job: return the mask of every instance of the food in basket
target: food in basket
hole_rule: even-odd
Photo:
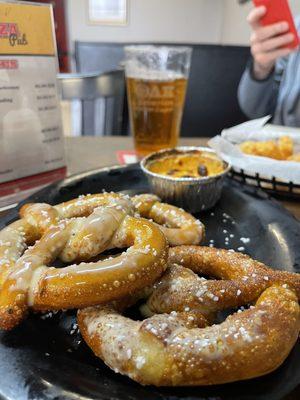
[[[293,156],[294,148],[294,144],[292,139],[288,136],[283,136],[277,140],[263,141],[260,142],[256,141],[248,141],[244,142],[239,146],[243,153],[250,155],[260,156],[265,157],[271,158],[279,160],[287,160]]]
[[[300,153],[297,153],[293,155],[288,158],[289,161],[300,162]]]

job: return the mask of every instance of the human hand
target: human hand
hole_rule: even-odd
[[[294,49],[283,47],[294,41],[294,34],[290,33],[288,23],[284,21],[267,26],[262,26],[261,21],[262,17],[266,14],[267,10],[265,6],[261,6],[253,9],[248,16],[247,20],[252,29],[251,40],[250,38],[251,46],[251,51],[254,61],[254,65],[253,70],[255,78],[260,79],[265,79],[270,74],[276,63],[277,59],[289,55]]]

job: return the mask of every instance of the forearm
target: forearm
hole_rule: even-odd
[[[241,79],[238,91],[238,98],[241,109],[249,118],[258,118],[269,114],[273,114],[275,110],[278,93],[278,84],[277,86],[274,79],[275,75],[275,71],[272,71],[265,79],[261,80],[255,79],[251,70],[252,66],[248,66]]]

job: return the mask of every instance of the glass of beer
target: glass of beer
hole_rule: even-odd
[[[125,67],[131,129],[133,133],[135,148],[139,157],[144,156],[152,152],[163,149],[176,147],[179,137],[186,92],[191,60],[192,49],[188,47],[142,46],[137,45],[125,47]]]

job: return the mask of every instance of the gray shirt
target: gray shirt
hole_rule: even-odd
[[[270,114],[273,116],[272,121],[275,124],[296,127],[300,127],[300,51],[298,50],[287,57],[279,60],[276,64],[275,70],[264,80],[256,80],[252,74],[250,64],[246,69],[241,80],[238,91],[238,97],[240,106],[244,113],[251,119],[261,117]],[[298,30],[300,33],[300,16],[296,21]]]

